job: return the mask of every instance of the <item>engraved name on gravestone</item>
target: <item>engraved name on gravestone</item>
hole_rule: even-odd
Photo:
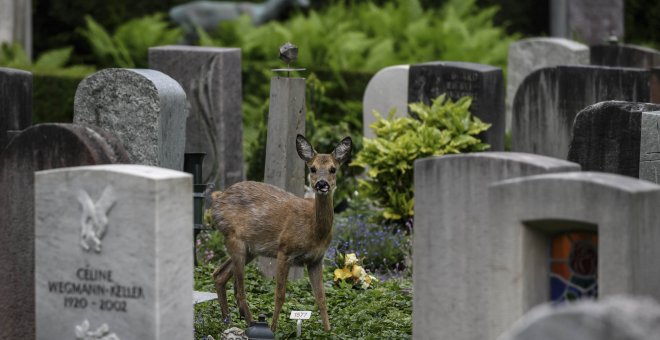
[[[192,255],[189,248],[192,243],[192,233],[185,227],[192,220],[191,187],[191,176],[181,172],[160,168],[138,165],[103,165],[60,169],[37,172],[35,183],[35,212],[36,220],[35,241],[36,327],[37,339],[187,339],[192,333]]]
[[[74,123],[99,127],[116,135],[123,143],[130,157],[132,163],[157,166],[182,171],[185,140],[187,107],[186,94],[180,85],[173,79],[161,72],[147,69],[105,69],[89,76],[80,82],[76,91],[74,103]]]
[[[654,115],[646,112],[653,111],[660,111],[660,104],[640,103],[635,103],[620,101],[605,101],[587,107],[578,113],[574,121],[572,138],[568,155],[568,160],[580,164],[583,171],[595,171],[613,173],[638,178],[642,172],[640,162],[652,162],[659,159],[660,146],[658,142],[655,126],[658,122],[652,119]],[[644,130],[643,121],[647,122]]]
[[[505,123],[504,100],[504,87],[502,69],[495,67],[481,64],[462,62],[430,62],[410,66],[408,86],[408,103],[423,101],[427,106],[438,96],[444,93],[453,100],[466,96],[472,97],[471,113],[483,121],[492,125],[488,130],[480,134],[481,141],[490,144],[490,151],[499,151],[504,149],[504,133]]]

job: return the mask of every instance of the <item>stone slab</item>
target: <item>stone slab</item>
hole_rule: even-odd
[[[555,172],[579,170],[579,165],[570,162],[538,155],[504,152],[483,152],[426,158],[416,161],[414,166],[415,200],[415,226],[413,256],[413,283],[415,293],[413,297],[413,339],[485,339],[486,308],[474,308],[485,304],[487,283],[483,274],[489,270],[488,263],[488,187],[492,182],[515,177]]]
[[[593,229],[598,233],[598,245],[597,274],[599,298],[620,294],[646,295],[657,300],[660,296],[660,271],[654,269],[659,267],[660,248],[656,246],[660,240],[660,211],[657,207],[660,197],[660,185],[616,174],[589,172],[567,172],[517,178],[494,183],[489,190],[489,268],[497,269],[486,272],[488,321],[488,339],[495,338],[532,308],[550,300],[548,248],[549,237],[557,232],[572,231],[579,225]]]
[[[193,304],[190,298],[193,286],[193,261],[189,246],[193,243],[191,230],[181,227],[189,224],[192,219],[192,204],[190,198],[193,178],[188,174],[167,169],[138,165],[100,165],[40,171],[35,174],[35,243],[36,339],[106,338],[111,339],[188,339],[193,332]]]
[[[642,113],[641,124],[641,138],[640,155],[639,178],[645,180],[660,184],[660,110],[653,112],[646,112]]]
[[[655,129],[658,122],[647,121],[645,126],[642,125],[642,116],[649,111],[660,111],[660,104],[636,103],[617,101],[605,101],[587,107],[578,113],[573,124],[572,138],[568,154],[568,160],[580,164],[583,171],[595,171],[613,173],[638,178],[640,174],[640,161],[647,161],[660,160],[660,156],[655,158],[656,152],[660,152],[660,140]],[[642,159],[643,154],[646,158]]]
[[[504,150],[505,113],[504,108],[504,87],[502,70],[494,66],[464,62],[446,62],[440,61],[411,65],[409,70],[408,93],[408,103],[423,101],[426,105],[431,105],[431,100],[444,93],[454,100],[470,95],[473,99],[470,112],[484,122],[492,124],[490,128],[479,136],[482,141],[490,144],[490,151],[500,151]]]
[[[86,77],[78,86],[74,101],[74,123],[96,126],[112,133],[122,141],[130,157],[132,163],[157,166],[182,171],[185,142],[185,129],[187,110],[186,95],[181,86],[173,79],[158,71],[143,69],[105,69]]]
[[[574,119],[578,112],[590,105],[607,100],[617,100],[635,102],[649,102],[650,94],[649,84],[650,72],[646,70],[629,68],[614,68],[598,66],[558,66],[539,69],[530,74],[522,83],[515,96],[512,111],[512,151],[535,153],[565,159],[568,155]]]
[[[640,46],[625,44],[601,44],[590,47],[590,64],[595,65],[625,67],[642,68],[649,69],[653,67],[660,67],[660,51],[651,48]]]
[[[186,126],[186,153],[205,152],[202,183],[214,183],[217,189],[223,190],[232,184],[244,180],[243,159],[243,140],[241,62],[241,51],[237,48],[225,48],[186,46],[162,46],[149,49],[149,68],[163,72],[177,81],[184,89],[190,105]]]
[[[550,30],[552,36],[559,37],[568,38],[582,42],[588,45],[593,45],[602,43],[608,40],[610,36],[614,36],[621,40],[624,36],[624,0],[582,0],[578,1],[564,0],[550,0]]]
[[[375,136],[370,126],[376,121],[372,111],[378,111],[385,118],[392,109],[396,110],[395,116],[400,117],[407,116],[408,108],[408,81],[409,65],[397,65],[384,68],[378,71],[370,80],[365,91],[363,99],[363,136],[367,138],[374,138]]]
[[[0,67],[0,151],[8,144],[10,139],[7,132],[10,130],[23,130],[32,124],[32,73],[25,71],[16,69]]]
[[[542,37],[519,40],[509,45],[508,56],[506,100],[506,130],[511,131],[511,112],[514,98],[518,88],[526,76],[535,70],[544,67],[562,65],[588,65],[590,62],[590,51],[588,46],[574,41],[563,38],[557,38]]]
[[[305,135],[305,78],[271,77],[271,84],[266,153],[264,182],[281,188],[299,197],[303,197],[305,181],[305,166],[304,161],[300,159],[296,150],[296,138],[297,134]],[[258,267],[264,275],[271,278],[275,278],[276,260],[264,257],[258,257]],[[292,266],[289,272],[289,279],[299,279],[304,277],[303,267]]]
[[[0,231],[0,266],[4,273],[0,277],[0,324],[13,327],[0,327],[0,339],[35,339],[34,261],[34,199],[34,171],[82,165],[130,162],[127,154],[118,140],[103,131],[96,128],[69,124],[38,124],[28,128],[14,138],[0,156]]]

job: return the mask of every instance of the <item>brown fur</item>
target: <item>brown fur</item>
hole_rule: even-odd
[[[330,330],[322,279],[323,267],[322,263],[324,255],[332,239],[333,211],[333,193],[336,186],[336,170],[350,157],[351,139],[346,137],[331,154],[317,154],[304,138],[298,134],[297,141],[297,151],[310,169],[310,185],[314,188],[320,183],[326,182],[329,188],[326,192],[317,187],[315,199],[303,199],[269,184],[248,181],[235,184],[223,192],[213,192],[212,215],[215,227],[224,235],[225,245],[231,257],[213,272],[213,276],[223,317],[228,317],[228,306],[226,294],[226,284],[233,275],[235,279],[235,293],[240,312],[250,325],[252,318],[245,298],[244,283],[245,278],[244,268],[254,257],[263,256],[277,258],[275,307],[271,329],[276,330],[280,310],[284,301],[288,272],[291,265],[303,265],[307,267],[313,292],[318,305],[325,331]]]

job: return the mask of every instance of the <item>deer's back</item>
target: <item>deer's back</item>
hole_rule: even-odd
[[[250,248],[251,252],[263,254],[276,252],[280,237],[286,236],[285,234],[302,235],[308,231],[313,209],[313,202],[298,197],[275,186],[258,182],[246,181],[234,184],[218,195],[213,199],[212,214],[216,228],[226,236],[236,237],[246,242]]]

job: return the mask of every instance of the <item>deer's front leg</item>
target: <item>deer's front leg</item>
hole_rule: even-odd
[[[279,252],[277,258],[276,286],[275,301],[275,307],[271,326],[271,330],[275,331],[277,327],[279,314],[285,298],[286,284],[290,265],[288,256],[283,253],[284,252]]]
[[[331,327],[330,328],[329,318],[326,305],[324,288],[323,283],[323,267],[322,260],[315,263],[308,264],[307,267],[313,294],[319,307],[319,310],[325,331],[330,331]]]

